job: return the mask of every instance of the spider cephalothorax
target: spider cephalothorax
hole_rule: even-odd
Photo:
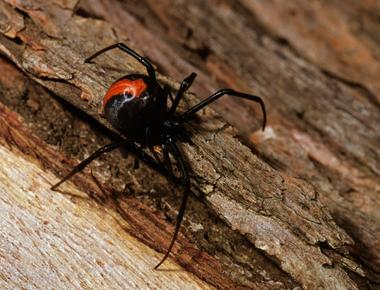
[[[264,103],[260,97],[235,91],[231,89],[223,89],[218,91],[183,113],[177,114],[176,109],[185,92],[189,88],[197,75],[193,73],[183,80],[175,97],[172,97],[170,89],[166,86],[162,86],[157,82],[154,68],[150,62],[122,43],[118,43],[105,48],[88,58],[85,62],[89,61],[100,54],[114,48],[118,48],[132,56],[146,67],[148,75],[136,74],[127,75],[112,84],[103,98],[103,107],[104,115],[114,128],[123,135],[125,139],[102,147],[80,163],[68,174],[52,187],[53,190],[76,173],[80,171],[93,160],[102,154],[132,143],[137,143],[154,151],[153,146],[161,145],[164,159],[164,165],[168,171],[172,170],[169,153],[174,157],[180,170],[184,188],[183,196],[177,217],[174,233],[170,244],[162,260],[156,265],[155,270],[164,262],[169,255],[178,234],[179,229],[183,219],[190,188],[190,181],[188,171],[177,143],[189,138],[181,125],[188,121],[201,109],[225,95],[229,95],[254,101],[260,103],[263,113],[263,131],[266,124],[266,115]],[[171,105],[167,106],[170,98]]]

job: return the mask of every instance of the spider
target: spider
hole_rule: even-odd
[[[168,257],[176,240],[183,219],[190,190],[190,181],[189,172],[184,159],[178,145],[178,141],[191,140],[184,129],[183,124],[189,121],[198,111],[225,95],[229,95],[254,101],[260,104],[263,114],[263,131],[266,124],[266,114],[264,102],[259,96],[239,92],[228,88],[219,90],[183,113],[177,113],[176,109],[184,95],[194,81],[196,74],[192,73],[182,81],[179,89],[174,99],[168,86],[163,86],[158,83],[153,65],[146,59],[122,43],[116,43],[97,52],[85,60],[85,64],[101,54],[112,49],[117,48],[133,57],[146,68],[147,74],[132,74],[124,76],[112,84],[103,98],[102,106],[105,117],[110,123],[124,138],[120,141],[103,146],[81,162],[57,183],[50,188],[54,190],[68,179],[85,168],[89,163],[102,154],[132,143],[137,144],[143,148],[148,148],[153,152],[155,146],[160,146],[163,154],[163,166],[173,174],[169,153],[173,156],[179,170],[183,188],[182,200],[180,205],[172,238],[164,256],[154,269],[158,268]],[[172,102],[168,106],[168,98]]]

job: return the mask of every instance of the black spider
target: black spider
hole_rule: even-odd
[[[52,187],[53,190],[72,176],[80,171],[92,161],[104,153],[132,143],[153,149],[154,146],[161,146],[164,158],[164,166],[172,173],[171,162],[169,153],[173,155],[178,165],[184,186],[183,196],[177,217],[174,233],[170,244],[162,260],[156,265],[155,270],[166,260],[170,253],[177,237],[180,226],[184,216],[186,205],[190,190],[190,182],[188,170],[176,142],[189,139],[181,124],[188,121],[201,109],[225,95],[229,95],[251,100],[260,103],[263,113],[263,131],[266,124],[266,113],[264,103],[260,97],[235,91],[231,89],[223,89],[218,91],[183,113],[176,115],[176,109],[185,91],[189,88],[197,75],[193,73],[183,80],[174,100],[168,86],[162,86],[157,82],[154,68],[150,62],[122,43],[117,43],[101,50],[85,60],[87,62],[99,55],[113,48],[118,48],[132,56],[146,67],[148,75],[136,74],[127,75],[113,83],[103,99],[103,108],[105,116],[112,126],[127,139],[103,146],[79,164],[68,174]],[[168,97],[172,102],[168,108]]]

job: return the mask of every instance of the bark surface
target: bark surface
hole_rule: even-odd
[[[115,42],[125,42],[153,61],[160,71],[159,80],[176,90],[178,84],[167,77],[183,78],[193,71],[199,73],[193,89],[199,96],[206,96],[218,88],[226,86],[263,96],[268,109],[268,126],[265,132],[260,131],[261,113],[255,104],[227,97],[213,106],[224,118],[207,109],[187,127],[194,143],[181,146],[192,169],[192,190],[198,198],[191,202],[184,229],[173,256],[180,264],[210,284],[219,288],[243,287],[289,289],[299,286],[308,289],[354,289],[377,286],[379,282],[380,259],[379,194],[380,153],[379,74],[379,9],[375,1],[350,1],[342,8],[337,1],[212,1],[206,7],[203,1],[180,2],[166,1],[101,1],[23,1],[1,0],[0,5],[0,50],[12,63],[2,59],[0,68],[9,74],[1,76],[2,102],[22,116],[23,122],[17,130],[31,130],[39,142],[60,145],[54,149],[80,159],[113,136],[104,131],[93,128],[108,125],[100,116],[101,99],[108,86],[120,76],[138,71],[143,73],[143,68],[121,53],[114,51],[96,59],[96,64],[84,64],[83,60],[97,50]],[[116,156],[102,159],[94,171],[102,185],[96,183],[90,174],[75,178],[76,184],[96,199],[98,205],[121,216],[127,225],[125,230],[156,249],[163,251],[169,241],[178,202],[178,189],[144,165],[136,168],[132,157],[123,159],[116,152]],[[48,158],[49,145],[33,146],[27,142],[10,142],[27,156],[43,160],[44,171],[61,172],[61,160],[67,160],[65,172],[75,163],[64,157]],[[114,193],[127,180],[127,189],[135,194],[128,197]],[[192,94],[187,94],[188,105],[196,103],[198,99]],[[52,98],[44,88],[65,100],[64,104]],[[99,124],[81,115],[81,111],[94,118]],[[8,191],[9,195],[24,197],[16,191]],[[85,247],[86,240],[76,242]],[[1,137],[7,139],[7,128]],[[165,192],[174,192],[168,198]]]

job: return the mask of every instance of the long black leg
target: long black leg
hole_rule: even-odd
[[[141,147],[136,144],[132,143],[134,144],[129,144],[131,145],[127,147],[127,150],[131,152],[141,160],[149,166],[160,173],[164,175],[167,174],[167,170],[159,163],[156,160],[146,153],[144,151]]]
[[[174,177],[172,165],[169,154],[169,150],[166,144],[164,144],[163,146],[162,144],[163,157],[164,165],[168,172],[170,176],[174,181],[175,179],[175,175]]]
[[[174,100],[174,99],[171,92],[170,88],[166,85],[163,86],[163,91],[162,95],[163,97],[161,101],[165,109],[166,110],[167,110],[168,104],[168,97],[170,100],[172,104]]]
[[[173,103],[174,101],[174,99],[171,93],[171,91],[169,87],[165,85],[163,88],[164,94],[169,97],[171,102]]]
[[[235,91],[231,89],[222,89],[213,94],[193,107],[181,115],[179,117],[181,122],[184,122],[188,120],[192,117],[194,116],[194,114],[206,106],[215,101],[224,95],[229,95],[238,97],[254,101],[259,103],[263,112],[263,124],[262,128],[264,131],[266,124],[266,113],[265,106],[263,101],[260,97]]]
[[[157,269],[168,257],[176,240],[184,215],[189,194],[190,190],[190,180],[187,168],[183,159],[182,155],[175,142],[171,141],[168,145],[171,152],[175,158],[178,163],[180,170],[182,174],[182,178],[184,183],[184,189],[181,203],[177,217],[176,222],[175,229],[172,238],[171,242],[164,256],[160,262],[156,265],[154,269]]]
[[[169,150],[166,144],[165,144],[161,146],[162,150],[163,155],[161,159],[160,156],[152,145],[151,147],[150,145],[149,149],[153,156],[155,160],[158,165],[164,164],[163,165],[167,173],[172,180],[174,180],[176,179],[174,173],[173,175],[173,170],[171,161],[169,155]]]
[[[85,60],[85,62],[88,62],[99,55],[109,50],[116,48],[118,48],[127,53],[133,57],[146,67],[149,76],[155,81],[156,77],[154,69],[152,64],[145,58],[141,56],[136,52],[131,49],[124,44],[122,43],[116,43],[101,50],[97,52]]]
[[[182,81],[180,87],[174,100],[170,109],[169,113],[172,114],[174,113],[185,91],[189,89],[189,88],[192,84],[196,76],[196,73],[193,72],[186,78]]]
[[[119,142],[106,145],[102,147],[96,151],[88,157],[82,161],[76,166],[72,169],[72,171],[65,176],[57,183],[50,188],[54,190],[60,185],[74,175],[82,170],[91,162],[98,157],[104,153],[111,151],[117,148],[130,142],[131,141],[129,141],[124,140]]]

